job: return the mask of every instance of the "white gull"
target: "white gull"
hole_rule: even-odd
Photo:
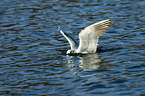
[[[66,55],[67,53],[68,55],[81,53],[81,54],[94,53],[97,51],[98,40],[100,36],[101,36],[109,29],[111,24],[112,24],[111,21],[112,23],[111,19],[106,19],[108,20],[104,20],[93,24],[83,29],[79,34],[79,46],[77,43],[73,38],[66,33],[62,31],[58,25],[57,25],[60,32],[68,41],[71,47],[71,49],[67,51]]]

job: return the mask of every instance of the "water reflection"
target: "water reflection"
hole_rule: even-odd
[[[77,66],[74,64],[79,64],[77,65],[81,68],[83,68],[83,70],[87,70],[96,69],[100,68],[99,62],[101,62],[101,60],[98,55],[99,54],[94,53],[96,54],[89,54],[81,56],[76,56],[78,57],[74,56],[68,56],[68,66],[70,67]]]

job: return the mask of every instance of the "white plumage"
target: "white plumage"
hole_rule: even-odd
[[[103,35],[110,27],[109,25],[111,25],[111,21],[112,23],[111,19],[106,19],[108,20],[104,20],[93,24],[89,26],[82,30],[79,34],[79,46],[77,43],[73,38],[61,30],[59,26],[58,25],[59,30],[63,36],[67,39],[70,44],[71,48],[71,50],[68,50],[66,54],[73,54],[80,53],[84,54],[89,53],[95,53],[97,50],[98,41],[99,37]]]

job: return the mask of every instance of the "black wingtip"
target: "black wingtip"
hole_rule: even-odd
[[[61,30],[57,23],[53,21],[52,21],[57,27],[60,32]]]

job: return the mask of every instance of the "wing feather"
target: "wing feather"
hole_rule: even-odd
[[[68,41],[70,45],[71,49],[72,50],[73,50],[77,49],[78,45],[76,41],[69,35],[61,30],[59,26],[57,25],[58,28],[60,32]]]
[[[79,46],[77,50],[76,49],[77,53],[84,53],[82,52],[87,53],[95,53],[97,48],[98,42],[99,37],[103,35],[110,27],[109,25],[111,25],[111,21],[112,23],[111,19],[106,19],[108,20],[104,20],[93,24],[87,27],[79,33]]]

